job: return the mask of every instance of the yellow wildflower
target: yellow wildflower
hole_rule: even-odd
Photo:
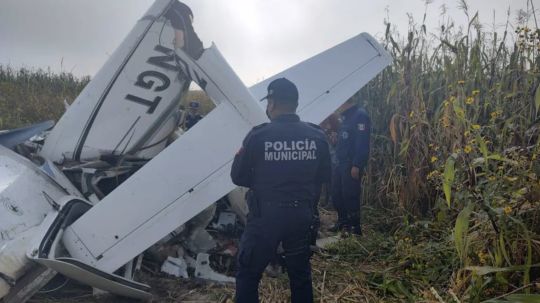
[[[468,154],[472,152],[472,147],[470,145],[466,145],[464,148],[464,152],[467,154]]]
[[[467,137],[470,135],[470,130],[469,132],[468,130],[464,132],[464,136]]]
[[[506,206],[505,208],[504,206],[504,213],[508,215],[509,214],[512,212],[512,208],[510,206]]]
[[[409,117],[412,118],[414,117],[414,111],[412,111],[409,113]]]
[[[493,112],[490,114],[492,119],[496,119],[498,117],[498,113],[497,112]]]
[[[477,124],[473,124],[472,127],[474,130],[478,130],[482,127],[481,126]]]
[[[435,170],[433,171],[431,171],[427,176],[427,180],[431,180],[436,178],[440,175],[439,171]]]
[[[431,163],[433,163],[437,161],[438,159],[438,157],[434,156],[432,156],[431,159]]]
[[[449,101],[445,100],[443,103],[444,107],[447,107],[449,105]]]
[[[472,92],[472,96],[476,96],[480,94],[480,91],[478,90],[473,90]]]
[[[466,104],[470,104],[469,105],[474,103],[474,98],[472,97],[467,97],[466,102],[465,100]]]
[[[477,253],[477,255],[481,264],[483,265],[487,263],[487,258],[489,255],[483,251],[481,251]]]

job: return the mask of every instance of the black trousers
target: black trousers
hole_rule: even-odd
[[[238,257],[238,269],[236,277],[236,303],[250,303],[259,302],[258,288],[262,274],[268,264],[275,256],[278,245],[281,242],[285,252],[285,263],[290,282],[291,296],[291,302],[296,303],[313,302],[312,284],[310,260],[309,235],[313,215],[312,210],[308,203],[304,203],[296,207],[286,207],[271,203],[261,204],[259,208],[259,214],[254,215],[250,208],[245,229],[241,239]]]
[[[338,213],[338,223],[352,227],[360,228],[360,206],[361,182],[352,178],[351,173],[352,165],[338,165],[333,169],[332,186],[332,200]]]

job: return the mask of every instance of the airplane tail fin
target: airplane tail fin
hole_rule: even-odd
[[[182,96],[187,92],[191,79],[176,62],[175,48],[179,48],[177,36],[179,24],[187,24],[177,0],[157,0],[135,26],[125,39],[65,113],[49,135],[41,152],[42,156],[59,163],[65,159],[77,161],[96,158],[103,153],[117,155],[134,154],[142,150],[148,151],[148,146],[163,145],[152,154],[145,153],[146,158],[151,158],[165,147],[166,138],[177,126],[175,112]],[[184,43],[194,47],[183,46],[186,52],[197,55],[202,51],[202,45],[193,32],[188,36]]]

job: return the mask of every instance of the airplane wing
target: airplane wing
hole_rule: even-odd
[[[253,97],[214,47],[205,51],[200,60],[194,61],[182,54],[178,54],[191,74],[197,74],[210,97],[218,104],[217,108],[117,188],[67,229],[63,237],[63,242],[72,257],[106,272],[112,272],[136,256],[235,188],[229,177],[230,168],[234,155],[246,133],[255,125],[266,120],[262,106]],[[300,113],[315,123],[320,122],[385,67],[390,61],[385,53],[366,33],[348,41],[285,72],[286,76],[299,83],[302,96]],[[264,83],[250,90],[260,97]],[[351,62],[341,62],[352,57],[360,57]]]
[[[157,0],[135,26],[126,38],[67,110],[46,139],[41,155],[55,162],[66,160],[81,160],[94,159],[103,153],[116,155],[131,154],[160,142],[162,146],[157,152],[164,148],[165,144],[164,140],[177,125],[174,121],[174,110],[178,108],[181,97],[188,89],[191,81],[176,62],[174,54],[174,31],[169,12],[177,0]],[[152,155],[145,155],[151,159]]]
[[[218,50],[215,46],[205,51],[200,59],[195,62],[180,52],[178,56],[189,65],[190,73],[196,73],[206,81],[205,88],[212,98],[220,101],[218,106],[203,119],[149,162],[64,231],[63,241],[71,256],[99,269],[108,272],[112,272],[136,256],[235,188],[229,177],[230,169],[234,155],[240,146],[245,135],[252,127],[265,121],[266,116],[251,94],[221,56]]]
[[[250,90],[258,101],[267,94],[266,90],[269,83],[277,78],[285,77],[297,85],[299,92],[299,106],[297,111],[302,120],[318,124],[320,123],[340,106],[357,92],[388,65],[392,62],[392,58],[373,37],[366,33],[362,33],[340,44],[267,79],[251,87]],[[261,102],[261,106],[265,106],[266,102]]]

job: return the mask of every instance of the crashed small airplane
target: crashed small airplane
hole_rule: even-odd
[[[25,128],[0,133],[0,205],[3,209],[0,213],[0,298],[5,302],[25,302],[58,273],[96,288],[129,297],[146,299],[150,297],[149,286],[134,281],[133,277],[144,252],[155,245],[184,234],[187,249],[195,259],[196,275],[223,278],[209,268],[207,250],[216,246],[214,242],[200,244],[202,238],[212,238],[205,230],[213,218],[217,218],[213,224],[235,224],[246,208],[241,190],[236,189],[229,177],[230,167],[235,153],[246,133],[254,126],[267,120],[260,98],[265,95],[268,83],[279,77],[286,77],[297,84],[300,94],[298,112],[303,120],[318,124],[391,63],[391,57],[370,35],[363,33],[247,89],[214,45],[194,55],[184,49],[175,47],[175,23],[179,17],[177,0],[157,0],[137,23],[127,37],[55,125],[48,122]],[[215,108],[202,120],[182,135],[178,130],[180,102],[193,81],[202,88],[215,104]],[[215,206],[205,219],[204,211],[227,195],[228,211],[216,214]],[[198,217],[200,222],[193,228],[185,227]],[[188,44],[193,35],[186,35]]]

